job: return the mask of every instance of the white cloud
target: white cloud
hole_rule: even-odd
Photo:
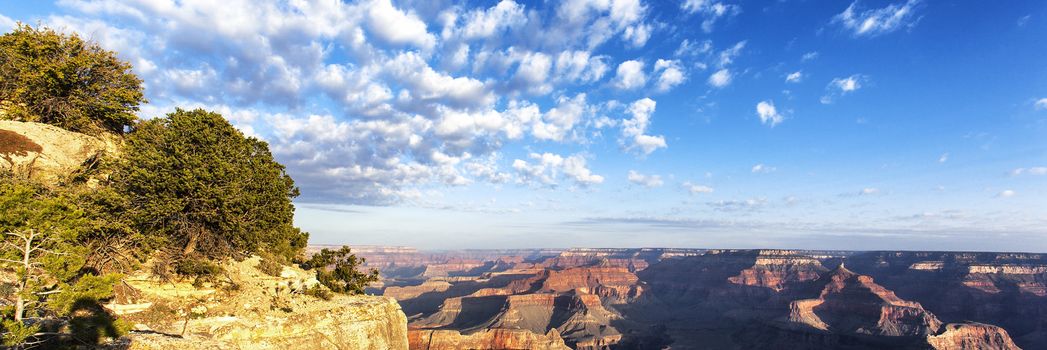
[[[801,61],[805,61],[804,62],[816,59],[819,55],[819,53],[817,52],[807,52],[801,57]]]
[[[515,28],[526,24],[528,20],[524,11],[524,7],[511,0],[503,0],[496,5],[486,10],[474,10],[463,16],[464,23],[461,29],[461,34],[463,38],[467,39],[490,38],[501,32],[510,28]]]
[[[1012,197],[1016,195],[1016,191],[1008,189],[1002,191],[997,194],[997,197],[1003,198],[1007,198]]]
[[[633,117],[622,121],[622,138],[626,145],[626,150],[635,150],[645,157],[659,148],[666,148],[667,144],[663,136],[654,136],[645,134],[650,123],[651,117],[656,107],[656,102],[649,98],[644,98],[631,103],[628,108],[628,111]]]
[[[829,104],[839,97],[852,93],[860,89],[863,82],[866,78],[858,73],[850,76],[842,78],[834,78],[826,87],[827,93],[821,97],[820,102],[824,104]]]
[[[754,173],[768,173],[776,171],[776,168],[772,166],[768,166],[761,163],[762,164],[757,164],[752,167],[751,172]]]
[[[552,66],[552,60],[548,55],[536,52],[532,52],[523,56],[516,72],[515,78],[531,91],[538,94],[543,94],[548,93],[551,87],[545,83]]]
[[[914,26],[919,20],[915,13],[917,7],[921,0],[908,0],[904,4],[898,3],[889,5],[883,8],[860,11],[857,7],[858,1],[854,2],[843,12],[833,18],[833,23],[839,23],[845,28],[851,31],[854,36],[874,36],[892,32],[900,28]]]
[[[534,161],[529,162],[519,159],[514,160],[512,168],[516,170],[520,178],[520,183],[538,183],[550,186],[557,186],[559,178],[566,178],[583,187],[604,182],[604,177],[594,174],[587,167],[585,157],[579,153],[565,158],[559,155],[551,153],[531,153],[528,157]]]
[[[704,18],[702,24],[702,28],[706,33],[711,32],[716,21],[720,18],[726,16],[733,16],[738,14],[742,11],[739,6],[731,4],[727,4],[718,1],[704,0],[686,0],[681,5],[681,9],[688,14],[700,13]]]
[[[620,64],[617,69],[617,75],[615,78],[615,86],[624,90],[629,90],[641,87],[646,84],[647,77],[643,71],[644,63],[636,60],[628,60]]]
[[[16,23],[15,21],[10,18],[5,16],[2,14],[0,14],[0,32],[5,32],[5,33],[11,30],[15,27]]]
[[[627,177],[630,182],[650,188],[662,186],[664,184],[660,175],[645,175],[637,172],[633,170],[629,170]]]
[[[733,63],[734,59],[738,57],[747,44],[747,41],[740,41],[731,47],[720,52],[718,64],[720,67],[724,67],[732,63]]]
[[[948,161],[949,157],[949,153],[944,153],[939,157],[938,162],[939,163],[944,163]]]
[[[623,39],[630,43],[632,47],[637,48],[644,46],[647,41],[650,37],[651,27],[646,24],[641,24],[627,27],[623,33]]]
[[[608,69],[607,61],[608,57],[604,56],[593,56],[587,51],[578,50],[576,51],[564,51],[559,54],[556,60],[555,69],[557,77],[560,79],[573,82],[588,83],[597,81],[601,79]]]
[[[681,186],[691,194],[701,194],[710,193],[714,192],[714,189],[710,187],[704,185],[694,184],[690,182],[684,182]]]
[[[432,34],[428,33],[426,24],[412,12],[405,13],[393,6],[390,0],[373,0],[368,7],[368,23],[371,30],[380,38],[390,43],[397,44],[411,44],[424,49],[432,48],[435,44],[435,38]]]
[[[772,128],[784,120],[784,116],[779,113],[771,100],[764,101],[760,101],[756,106],[756,111],[762,124],[769,124]]]
[[[709,76],[708,83],[712,86],[717,88],[721,88],[729,85],[732,79],[732,75],[728,69],[724,68],[717,71]]]
[[[546,140],[563,141],[574,128],[577,125],[586,117],[591,114],[591,108],[586,101],[586,94],[580,93],[571,98],[568,98],[564,96],[558,97],[557,106],[551,109],[542,115],[540,119],[536,120],[532,128],[532,133],[535,138]]]
[[[1025,174],[1032,175],[1047,175],[1047,167],[1031,167],[1029,168],[1017,168],[1011,171],[1011,175],[1016,176]]]
[[[681,63],[677,60],[670,60],[658,59],[655,64],[655,72],[661,72],[656,85],[656,90],[660,92],[665,92],[680,84],[686,80]]]
[[[1041,98],[1034,103],[1035,108],[1041,110],[1047,110],[1047,98]]]
[[[874,195],[880,193],[880,190],[877,188],[873,188],[869,187],[871,188],[864,188],[857,194],[862,195]]]
[[[792,73],[791,73],[786,76],[786,82],[795,83],[799,82],[803,79],[803,75],[801,71],[797,71]]]

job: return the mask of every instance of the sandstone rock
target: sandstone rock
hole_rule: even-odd
[[[918,303],[902,300],[892,292],[875,283],[871,277],[857,274],[847,269],[842,264],[830,276],[819,298],[794,301],[790,306],[790,321],[816,329],[847,335],[856,334],[897,337],[925,336],[936,332],[941,325],[940,321]]]
[[[464,335],[454,330],[413,330],[409,331],[410,350],[457,350],[461,349],[494,350],[524,349],[537,350],[570,350],[556,331],[552,330],[545,334],[536,334],[526,330],[510,329],[491,329]]]
[[[149,309],[126,315],[129,321],[145,325],[150,332],[134,332],[124,339],[130,349],[154,350],[165,349],[197,350],[202,349],[341,349],[364,350],[407,349],[407,320],[396,301],[390,297],[336,295],[332,300],[323,300],[300,293],[304,289],[317,283],[310,272],[287,266],[279,277],[268,276],[257,270],[258,257],[238,262],[229,262],[223,265],[230,280],[237,287],[215,286],[196,288],[185,282],[162,282],[144,273],[129,276],[124,282],[134,290],[134,304],[152,303]]]
[[[996,326],[977,323],[964,323],[962,324],[948,324],[943,327],[944,331],[940,334],[928,337],[927,340],[933,349],[940,350],[1015,350],[1020,349],[1012,340],[1005,330]]]
[[[117,149],[117,141],[113,138],[103,139],[65,130],[48,124],[0,120],[0,170],[9,170],[16,176],[33,180],[47,185],[59,183],[88,163],[107,153],[114,153]]]

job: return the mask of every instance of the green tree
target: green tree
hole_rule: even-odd
[[[74,305],[98,304],[113,295],[113,286],[121,276],[116,274],[96,275],[84,269],[89,250],[87,245],[83,244],[87,233],[92,231],[91,219],[78,206],[69,192],[56,192],[34,184],[15,179],[8,175],[0,175],[0,266],[9,277],[0,282],[0,294],[12,307],[3,311],[2,331],[3,344],[9,346],[22,344],[30,337],[38,336],[36,323],[26,323],[26,319],[46,316],[79,321],[78,326],[90,326],[96,320],[106,321],[113,320],[112,316],[97,314],[93,320],[80,320]],[[112,337],[115,332],[101,334]]]
[[[66,129],[96,135],[104,131],[121,133],[136,120],[139,103],[145,102],[142,82],[131,70],[131,65],[119,59],[114,52],[105,50],[96,43],[86,41],[75,35],[62,34],[47,28],[35,28],[20,23],[13,31],[0,36],[0,100],[9,118],[18,120],[40,122],[56,125]]]
[[[291,258],[300,253],[307,241],[307,235],[292,225],[294,208],[292,202],[299,192],[281,164],[274,160],[266,143],[252,137],[246,137],[219,114],[198,109],[189,111],[179,109],[165,117],[141,122],[128,137],[121,165],[114,175],[114,183],[129,200],[129,211],[139,231],[162,238],[165,250],[185,258],[200,256],[211,258],[234,257],[265,251]]]
[[[379,280],[379,272],[375,269],[365,272],[359,271],[359,267],[367,261],[363,258],[359,258],[353,254],[348,246],[344,246],[337,250],[323,249],[309,258],[302,266],[307,269],[315,269],[317,280],[333,292],[347,294],[362,294],[368,284]]]

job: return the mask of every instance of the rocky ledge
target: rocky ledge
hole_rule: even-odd
[[[335,295],[330,301],[303,294],[304,288],[317,284],[311,273],[296,268],[284,267],[280,276],[269,276],[256,269],[260,259],[253,258],[238,262],[228,262],[225,267],[231,285],[206,285],[196,287],[184,282],[163,282],[145,273],[130,276],[125,281],[128,288],[124,293],[123,303],[106,305],[112,310],[135,324],[135,330],[121,341],[121,348],[143,350],[176,349],[187,350],[210,349],[340,349],[363,350],[408,349],[406,317],[395,300],[388,297]]]

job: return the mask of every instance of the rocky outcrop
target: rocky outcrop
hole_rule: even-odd
[[[59,183],[80,170],[84,166],[100,158],[106,153],[115,153],[117,149],[115,138],[99,138],[65,130],[55,126],[38,123],[0,120],[0,170],[11,171],[15,176],[28,179],[48,185]]]
[[[457,350],[461,349],[494,350],[523,349],[540,350],[570,350],[554,328],[545,334],[536,334],[526,330],[510,329],[491,329],[464,335],[454,330],[410,330],[409,335],[410,350]]]
[[[331,348],[360,350],[408,349],[407,320],[396,301],[387,297],[337,295],[329,301],[302,294],[303,289],[317,284],[311,273],[295,268],[285,267],[280,277],[264,275],[256,267],[260,259],[254,258],[238,262],[228,262],[224,267],[232,285],[207,285],[195,287],[185,282],[162,282],[145,273],[130,276],[124,281],[129,289],[123,292],[122,303],[107,306],[135,325],[135,331],[125,339],[131,349],[180,349],[185,350],[208,349],[312,349]]]
[[[773,250],[764,250],[759,252],[752,266],[741,271],[738,275],[730,277],[728,281],[734,284],[768,288],[777,292],[783,290],[790,283],[809,281],[818,279],[822,273],[829,271],[818,260],[811,257],[804,256],[795,251]]]
[[[977,323],[965,323],[961,324],[949,324],[945,325],[941,334],[927,337],[927,341],[933,349],[940,350],[1016,350],[1020,349],[1012,340],[1005,330],[996,326]]]
[[[549,271],[548,276],[541,284],[539,290],[551,292],[567,292],[578,289],[591,294],[595,294],[617,303],[621,303],[636,299],[643,294],[643,288],[639,283],[639,278],[626,267],[600,266],[598,267],[578,267],[561,270],[555,270]]]
[[[857,274],[847,269],[841,264],[830,276],[819,298],[794,301],[790,306],[790,321],[818,330],[841,334],[856,334],[895,337],[920,337],[933,334],[941,327],[941,322],[918,303],[902,300],[892,292],[875,283],[871,277]]]

